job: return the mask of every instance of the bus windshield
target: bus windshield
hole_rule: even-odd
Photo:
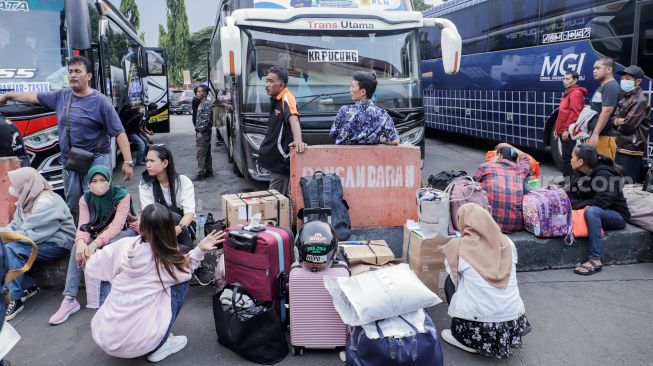
[[[269,112],[269,98],[265,91],[265,76],[272,65],[280,65],[288,68],[289,78],[288,88],[296,96],[299,113],[335,113],[343,105],[352,103],[349,93],[353,73],[357,71],[373,71],[377,74],[378,85],[372,100],[378,105],[388,108],[421,107],[420,82],[415,44],[415,31],[406,31],[390,33],[364,33],[323,35],[312,33],[303,34],[299,32],[288,34],[245,30],[249,38],[246,56],[246,85],[243,112],[260,113]]]
[[[65,57],[67,56],[64,22],[64,0],[51,0],[45,1],[31,0],[29,1],[1,1],[0,12],[0,92],[7,91],[45,91],[59,89],[63,87],[66,81]]]

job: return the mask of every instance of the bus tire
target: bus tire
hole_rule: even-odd
[[[560,139],[556,138],[555,129],[551,128],[550,144],[551,154],[555,164],[558,169],[562,171],[563,166],[562,151],[562,147],[560,141]]]
[[[235,161],[233,163],[233,173],[238,177],[242,177],[244,176],[240,169]]]

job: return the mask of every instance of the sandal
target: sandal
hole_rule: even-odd
[[[582,267],[586,270],[585,271],[581,271],[577,268],[573,272],[579,275],[591,275],[601,271],[602,269],[602,265],[596,265],[592,259],[588,259],[587,263],[589,264],[589,267],[585,266],[581,263],[579,263],[577,267]]]

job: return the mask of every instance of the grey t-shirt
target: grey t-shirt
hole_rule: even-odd
[[[110,138],[124,132],[124,128],[109,98],[95,90],[89,95],[82,97],[73,96],[71,89],[66,88],[57,91],[37,93],[37,97],[40,104],[56,111],[58,118],[58,126],[59,142],[62,163],[66,164],[69,147],[68,135],[66,125],[66,110],[69,98],[72,97],[70,112],[70,135],[73,146],[90,152],[105,153],[110,153]]]
[[[598,87],[591,100],[590,103],[592,109],[597,112],[597,116],[591,121],[590,126],[593,129],[596,125],[598,121],[598,116],[601,112],[603,106],[614,106],[616,112],[616,107],[621,97],[621,89],[619,84],[614,79]],[[612,136],[616,136],[616,133],[612,117],[614,114],[614,110],[613,112],[604,128],[599,135]]]

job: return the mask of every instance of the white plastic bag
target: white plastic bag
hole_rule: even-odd
[[[416,311],[439,304],[443,301],[422,283],[410,269],[406,263],[374,271],[370,271],[351,277],[337,277],[325,276],[324,282],[327,289],[332,296],[335,308],[341,316],[343,322],[351,326],[358,326],[380,320],[389,318]]]

